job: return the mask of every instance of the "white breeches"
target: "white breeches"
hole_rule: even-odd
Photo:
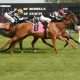
[[[9,15],[8,15],[7,11],[5,14],[4,12],[4,17],[13,23],[16,21]]]
[[[59,14],[56,10],[54,13],[53,11],[53,16],[56,17],[60,16],[59,15]]]
[[[24,18],[19,18],[19,20],[24,20]]]
[[[49,23],[51,20],[52,19],[42,16],[40,16],[40,21],[44,22],[45,21]]]

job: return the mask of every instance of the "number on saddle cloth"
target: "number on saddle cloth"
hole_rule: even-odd
[[[38,23],[34,23],[34,31],[38,31]]]
[[[32,32],[35,33],[35,32],[42,33],[45,31],[43,27],[45,26],[39,21],[37,24],[37,27],[35,24],[35,27],[33,23],[33,27]]]

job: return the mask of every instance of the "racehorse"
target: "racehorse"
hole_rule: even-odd
[[[74,13],[70,11],[69,13],[67,13],[67,15],[65,16],[65,19],[61,21],[56,21],[56,22],[54,22],[56,25],[60,29],[61,32],[63,30],[64,31],[66,27],[69,27],[70,24],[72,24],[73,22],[78,22],[78,20],[76,16]],[[42,41],[43,41],[43,43],[47,44],[48,46],[53,47],[52,45],[46,42],[45,39],[49,39],[50,37],[49,38],[47,37],[47,38],[45,38],[44,33],[40,33],[40,34],[38,34],[38,36],[34,35],[34,38],[32,42],[32,48],[33,48],[33,51],[35,49],[34,46],[38,39],[41,38]],[[64,34],[64,32],[62,33],[63,36],[66,37],[67,39],[70,39],[72,40],[78,44],[80,43],[76,40],[70,34],[68,36],[65,36],[65,34],[67,35],[66,33]],[[66,44],[63,46],[66,47],[68,45],[68,42],[66,42]],[[23,44],[21,43],[21,45]],[[40,36],[40,35],[42,35]],[[76,23],[75,24],[76,24]],[[64,30],[63,29],[64,29]],[[50,31],[51,31],[51,30]],[[53,32],[54,32],[54,31]]]
[[[50,36],[50,37],[52,41],[55,52],[57,53],[56,44],[55,46],[56,40],[57,38],[65,41],[68,43],[70,41],[67,39],[70,39],[69,35],[67,34],[65,30],[67,30],[64,28],[73,22],[73,21],[77,22],[77,18],[73,15],[72,14],[71,12],[70,14],[66,15],[65,19],[61,22],[57,22],[53,23],[55,22],[50,22],[48,25],[48,29]],[[5,51],[11,48],[12,47],[18,42],[22,40],[26,37],[31,35],[32,36],[41,37],[42,34],[37,33],[33,33],[32,31],[33,27],[33,23],[31,22],[24,22],[20,24],[17,24],[15,28],[15,32],[13,36],[11,38],[9,42],[9,44],[10,44],[8,48],[3,51]]]
[[[15,32],[13,32],[9,29],[11,29],[10,25],[11,27],[11,23],[7,22],[1,22],[0,25],[0,35],[2,35],[6,37],[11,38],[15,35]],[[8,45],[9,41],[7,43],[1,47],[2,48],[4,48]],[[22,47],[21,43],[19,43],[20,47],[20,50],[22,48],[21,45]]]
[[[12,31],[11,32],[9,28],[10,28],[10,23],[0,23],[0,34],[2,34],[4,36],[9,38],[12,38],[15,35],[15,32],[12,32]],[[43,38],[42,41],[49,46],[52,47],[52,45],[46,42]],[[22,41],[19,42],[20,49],[22,50],[24,48],[22,47]],[[9,41],[4,45],[1,48],[5,48],[8,45]],[[34,43],[34,41],[31,42]],[[43,34],[44,35],[44,34]],[[34,36],[35,37],[35,36]],[[34,38],[35,39],[35,38]],[[33,47],[32,48],[33,48]]]
[[[64,19],[60,22],[55,22],[55,24],[52,23],[54,22],[50,22],[48,25],[48,27],[51,37],[52,35],[51,39],[52,37],[52,41],[54,48],[54,49],[57,54],[57,50],[55,46],[56,46],[56,39],[58,38],[62,40],[67,42],[68,43],[73,47],[75,46],[71,44],[73,43],[68,42],[71,40],[69,40],[70,38],[69,34],[68,36],[66,32],[66,26],[67,28],[70,24],[74,23],[77,24],[78,22],[78,20],[75,14],[71,11],[70,11],[65,15]],[[56,26],[56,27],[53,26],[57,25]],[[64,36],[65,39],[63,39]],[[53,27],[50,27],[51,26]]]
[[[32,45],[32,49],[35,50],[35,45],[39,38],[40,39],[41,39],[43,43],[51,47],[52,48],[53,47],[52,44],[51,44],[47,42],[46,43],[46,39],[50,39],[49,35],[48,37],[46,37],[44,36],[44,32],[42,35],[44,37],[40,38],[42,37],[38,37],[34,36],[31,44]],[[80,43],[76,40],[69,34],[69,38],[75,42],[75,43],[79,44]],[[64,46],[64,49],[67,45],[68,47],[68,43],[67,42]],[[23,49],[22,46],[22,42],[20,42],[21,48],[22,49]]]

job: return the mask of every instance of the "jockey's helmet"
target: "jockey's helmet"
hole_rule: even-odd
[[[47,17],[51,15],[50,14],[48,11],[44,11],[42,12],[43,16]]]
[[[17,9],[17,13],[21,15],[23,14],[23,10],[21,9]]]

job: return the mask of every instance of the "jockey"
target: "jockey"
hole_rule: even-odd
[[[53,17],[57,20],[60,20],[60,18],[61,20],[60,15],[58,11],[54,11],[53,13]]]
[[[62,8],[58,10],[59,14],[63,16],[64,18],[67,13],[68,9],[68,8]]]
[[[4,17],[12,23],[15,23],[15,19],[12,17],[13,15],[16,11],[16,9],[14,10],[9,12],[5,12],[4,15]]]
[[[48,23],[52,20],[48,17],[50,17],[50,15],[46,10],[44,13],[43,11],[40,17],[40,21],[42,22],[46,22]]]
[[[8,20],[13,24],[17,24],[20,20],[23,20],[22,16],[23,14],[23,10],[21,9],[16,10],[18,9],[16,9],[14,10],[9,12],[5,12],[4,15],[4,17]]]
[[[67,11],[68,11],[68,8],[61,8],[57,11],[54,11],[53,16],[54,18],[55,16],[56,20],[60,20],[64,19],[65,16]]]
[[[45,11],[43,12],[42,13],[40,17],[40,20],[44,26],[45,31],[44,32],[44,36],[47,37],[47,34],[46,36],[47,32],[46,29],[47,31],[47,26],[48,24],[51,20],[49,12]]]
[[[22,9],[18,9],[16,13],[15,12],[14,16],[17,21],[17,23],[23,21],[25,21],[23,17],[24,15],[23,10]]]
[[[65,15],[67,14],[68,8],[61,8],[57,11],[54,11],[53,14],[53,16],[50,16],[49,12],[45,11],[44,11],[40,17],[40,21],[43,22],[45,22],[45,20],[48,24],[50,21],[54,21],[56,18],[56,20],[60,20],[64,19]]]

